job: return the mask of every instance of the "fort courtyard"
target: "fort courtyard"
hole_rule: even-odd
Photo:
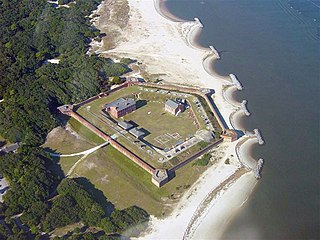
[[[218,111],[211,98],[211,90],[177,86],[140,82],[136,80],[127,79],[123,84],[119,85],[108,91],[74,105],[64,105],[58,108],[62,113],[70,116],[102,140],[113,147],[147,172],[152,175],[152,181],[158,188],[162,186],[175,176],[176,171],[208,151],[215,146],[223,141],[234,141],[237,137],[235,132],[226,128],[224,123],[220,116]]]

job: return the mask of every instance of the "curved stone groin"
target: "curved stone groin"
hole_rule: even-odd
[[[241,103],[241,107],[244,112],[246,116],[250,116],[252,114],[248,111],[247,104],[247,100],[243,100]]]
[[[199,18],[195,17],[194,20],[200,28],[203,28],[204,26],[200,20]]]
[[[211,50],[215,55],[217,59],[220,59],[221,58],[219,53],[216,48],[213,47],[215,46],[210,45],[209,47]]]
[[[261,157],[258,161],[256,168],[254,171],[255,176],[258,180],[259,179],[261,178],[261,174],[264,163],[264,161]]]
[[[254,129],[254,133],[258,140],[259,145],[265,144],[264,143],[264,139],[262,137],[261,133],[259,129]]]
[[[242,85],[235,75],[233,74],[229,74],[230,78],[231,78],[232,82],[237,88],[239,90],[243,90],[243,86]]]

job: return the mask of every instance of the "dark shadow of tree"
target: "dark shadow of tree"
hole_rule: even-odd
[[[110,202],[107,199],[101,190],[97,189],[90,181],[90,180],[84,177],[77,177],[79,178],[74,178],[75,181],[83,186],[86,191],[93,196],[94,200],[101,205],[104,210],[106,214],[106,216],[110,216],[111,214],[115,209],[114,205]]]

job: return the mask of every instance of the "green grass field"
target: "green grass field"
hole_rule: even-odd
[[[124,116],[124,119],[135,121],[139,126],[148,130],[151,134],[146,139],[152,142],[154,137],[160,136],[166,133],[175,133],[177,132],[184,138],[190,134],[194,134],[196,130],[192,120],[188,115],[187,111],[177,117],[174,116],[164,111],[164,103],[166,100],[175,98],[176,97],[153,92],[140,90],[138,86],[133,86],[119,90],[106,97],[95,100],[95,101],[80,107],[76,112],[108,134],[113,134],[114,130],[106,126],[106,124],[96,118],[95,116],[101,116],[100,113],[106,103],[111,102],[121,97],[130,97],[138,99],[136,100],[148,100],[147,105],[140,107],[134,112]],[[197,111],[194,111],[198,120],[202,129],[204,126]],[[188,99],[192,107],[196,107],[193,102],[194,96],[190,96]],[[173,138],[172,141],[167,143],[168,146],[176,142]],[[169,128],[173,131],[167,129]],[[139,99],[136,98],[139,96]]]
[[[133,122],[148,132],[143,140],[161,149],[170,148],[180,142],[195,134],[197,130],[193,120],[189,115],[190,108],[177,116],[175,116],[165,111],[164,106],[165,100],[177,98],[179,93],[174,95],[162,94],[155,88],[142,88],[138,86],[132,86],[120,90],[108,96],[99,99],[80,107],[77,111],[81,116],[107,134],[111,136],[118,131],[114,129],[115,125],[110,123],[102,113],[103,106],[107,103],[111,102],[121,97],[129,97],[137,99],[137,110],[119,119],[114,119],[115,121],[124,120]],[[124,132],[125,136],[118,136],[117,141],[125,147],[137,155],[156,168],[170,168],[199,150],[196,145],[184,153],[178,155],[175,159],[165,163],[159,163],[158,160],[163,157],[153,149],[152,154],[147,152],[147,149],[152,150],[147,145],[145,150],[140,145],[126,139],[129,137],[134,141],[134,137]],[[204,129],[205,125],[200,115],[194,102],[198,97],[190,95],[186,98],[191,106],[196,117],[200,125],[200,129]],[[78,122],[74,123],[70,122],[77,128],[84,131]],[[87,139],[94,139],[91,132]]]
[[[41,146],[44,148],[50,148],[47,150],[55,151],[62,154],[70,154],[80,152],[91,148],[97,145],[98,144],[91,143],[86,140],[87,137],[79,137],[60,127],[59,127],[55,129],[47,136],[46,142]],[[71,120],[74,121],[76,120]]]
[[[141,127],[151,133],[144,138],[144,139],[149,142],[153,145],[160,148],[170,148],[171,146],[176,144],[178,140],[185,140],[189,136],[194,135],[197,130],[187,112],[188,110],[177,116],[175,116],[165,111],[164,106],[164,102],[157,100],[159,101],[148,101],[147,104],[141,107],[135,111],[131,113],[124,116],[124,119],[128,121],[133,121]]]
[[[211,163],[206,166],[192,166],[192,162],[177,171],[175,178],[161,188],[157,188],[151,181],[151,175],[137,165],[111,146],[109,145],[89,155],[78,164],[71,176],[80,176],[88,178],[93,185],[102,191],[107,198],[119,208],[125,208],[134,205],[141,207],[156,216],[161,217],[170,213],[173,206],[187,189],[198,179],[201,173],[209,167]],[[134,86],[120,91],[105,98],[102,98],[81,107],[76,111],[93,124],[110,135],[114,133],[114,130],[107,126],[103,120],[99,119],[100,113],[103,105],[120,97],[138,97],[143,100],[147,100],[147,104],[140,107],[137,111],[127,115],[124,119],[133,121],[151,133],[145,139],[158,147],[167,147],[177,142],[180,138],[184,139],[190,134],[194,134],[196,129],[186,111],[177,118],[164,111],[164,102],[168,99],[168,95],[163,95],[159,93],[141,91],[138,87]],[[69,136],[62,136],[52,140],[44,145],[48,147],[64,153],[71,153],[85,150],[93,146],[103,143],[103,140],[74,119],[70,119],[69,123],[73,130],[77,132],[83,139],[74,139]],[[156,161],[159,156],[155,154],[152,158],[144,151],[140,149],[123,137],[119,137],[118,141],[125,146],[148,162],[157,167],[162,167]],[[74,157],[60,158],[59,162],[63,171],[66,173],[82,156]],[[166,142],[161,144],[156,140],[158,136],[179,133]],[[182,158],[188,157],[193,151],[197,151],[200,146],[196,145],[181,155]],[[189,102],[192,106],[194,96],[190,96]],[[169,162],[167,162],[168,167],[174,166]],[[161,139],[165,141],[165,136]]]
[[[135,164],[132,161],[110,146],[107,146],[90,155],[85,159],[75,168],[74,175],[86,177],[94,184],[96,188],[100,189],[110,201],[114,203],[117,208],[125,208],[132,205],[136,205],[145,209],[150,213],[160,217],[167,214],[172,210],[170,204],[176,203],[178,199],[189,187],[193,183],[197,180],[199,176],[208,167],[197,167],[190,164],[186,165],[183,169],[176,172],[177,176],[167,184],[161,188],[157,188],[151,181],[151,175]]]
[[[202,167],[192,167],[190,163],[181,170],[177,170],[177,176],[171,181],[160,189],[151,183],[151,175],[149,174],[111,146],[107,146],[87,156],[75,169],[72,176],[82,176],[87,178],[99,189],[104,193],[107,198],[120,208],[125,208],[133,205],[137,205],[145,209],[150,213],[160,217],[171,212],[170,204],[174,204],[181,195],[198,177],[206,168]],[[46,146],[51,148],[55,147],[58,151],[66,150],[70,153],[80,151],[87,148],[92,145],[84,139],[72,139],[73,135],[69,136],[67,131],[63,129],[55,134],[65,137],[48,139]],[[55,158],[59,163],[65,175],[70,169],[82,156],[75,157],[67,157]],[[65,148],[66,142],[70,141],[67,149]],[[75,147],[74,151],[70,151],[73,146]],[[83,135],[88,137],[88,134]]]
[[[102,144],[104,141],[103,139],[98,136],[86,127],[81,124],[81,123],[76,120],[72,118],[68,121],[68,122],[74,131],[76,131],[79,135],[85,139],[91,144],[98,145],[98,144]]]
[[[0,135],[0,143],[3,142],[6,144],[4,146],[9,144],[12,142],[10,142],[4,138],[4,137]]]
[[[59,163],[64,174],[66,175],[71,168],[82,156],[74,156],[70,157],[65,157],[55,158]]]

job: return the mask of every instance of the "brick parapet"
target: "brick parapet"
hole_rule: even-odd
[[[164,84],[147,83],[135,82],[134,84],[136,85],[149,87],[158,88],[169,90],[178,91],[188,93],[192,93],[200,96],[204,98],[208,105],[210,109],[213,113],[219,124],[223,132],[225,129],[225,127],[219,115],[214,108],[207,94],[203,93],[200,89],[191,87],[185,87],[172,85]]]
[[[169,172],[173,172],[176,171],[182,167],[189,163],[195,159],[199,157],[208,151],[213,147],[222,142],[223,140],[224,139],[220,138],[218,140],[212,143],[203,149],[186,159],[182,162],[173,167],[169,170]]]
[[[106,141],[110,143],[111,147],[112,146],[130,159],[149,173],[153,174],[155,170],[153,167],[143,160],[130,151],[114,140],[108,135],[104,133],[86,120],[78,114],[74,112],[71,112],[70,116],[72,117],[81,123],[93,132]]]
[[[74,105],[76,107],[80,107],[84,105],[94,101],[100,98],[105,97],[109,95],[114,92],[126,87],[131,86],[131,84],[127,82],[124,82],[124,83],[112,89],[105,92],[99,93],[99,94],[85,100]]]

